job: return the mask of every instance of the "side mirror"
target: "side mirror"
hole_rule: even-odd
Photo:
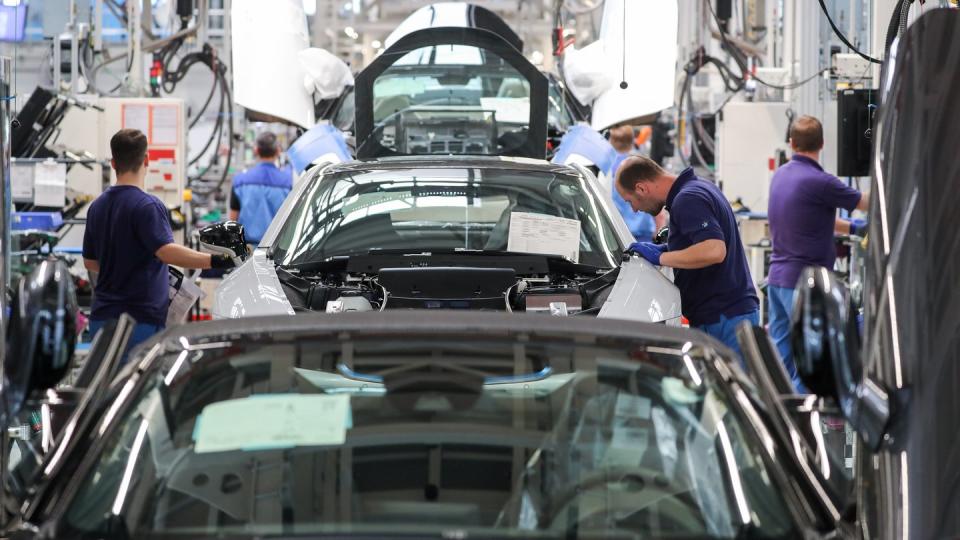
[[[669,236],[669,228],[666,226],[664,226],[655,233],[653,239],[652,239],[654,244],[662,245],[667,243]]]
[[[19,412],[31,394],[53,388],[69,371],[77,339],[76,322],[78,306],[73,282],[65,263],[54,259],[41,262],[29,275],[21,279],[15,289],[11,305],[11,314],[6,336],[6,354],[0,391],[5,407],[4,427],[11,417]]]
[[[824,268],[810,268],[804,270],[798,283],[793,305],[791,342],[798,373],[806,386],[815,394],[836,399],[846,413],[844,402],[851,397],[851,393],[862,374],[862,365],[859,358],[859,336],[852,311],[847,289],[833,274]]]
[[[860,354],[860,339],[855,314],[847,288],[827,269],[810,267],[803,271],[797,285],[793,304],[791,342],[798,374],[810,391],[819,396],[835,400],[849,423],[871,447],[878,448],[890,418],[889,398],[885,391],[865,377]]]
[[[248,252],[243,225],[233,221],[227,221],[203,228],[199,232],[199,239],[203,250],[212,253],[227,255],[241,261],[246,259]]]

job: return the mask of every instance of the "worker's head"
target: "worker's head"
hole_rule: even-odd
[[[624,160],[617,172],[615,187],[622,198],[629,203],[634,211],[642,211],[655,216],[661,212],[666,203],[666,198],[674,177],[670,175],[653,160],[644,156],[631,156]]]
[[[279,148],[277,142],[277,136],[273,133],[268,131],[260,134],[256,139],[256,145],[255,152],[258,158],[262,160],[273,160],[279,155]]]
[[[148,162],[147,145],[148,147],[147,137],[140,131],[136,129],[121,129],[111,137],[110,146],[112,155],[111,164],[116,172],[118,179],[125,175],[145,173]]]
[[[791,149],[796,153],[817,154],[822,150],[824,143],[822,124],[818,119],[812,116],[804,115],[794,120],[790,128],[790,141]]]
[[[620,153],[628,153],[633,149],[634,137],[633,127],[627,125],[621,125],[610,129],[610,136],[609,141],[616,151]]]

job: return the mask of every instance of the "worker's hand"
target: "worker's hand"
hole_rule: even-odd
[[[667,249],[667,244],[662,244],[658,245],[651,242],[636,242],[631,244],[627,250],[628,253],[634,253],[639,255],[652,264],[659,266],[661,256]]]
[[[865,236],[867,232],[868,228],[868,220],[860,218],[855,218],[850,221],[850,235],[857,236]]]
[[[216,269],[228,269],[233,268],[239,265],[238,259],[224,254],[211,254],[211,268]]]

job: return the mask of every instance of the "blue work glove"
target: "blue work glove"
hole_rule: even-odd
[[[855,218],[850,221],[850,234],[856,236],[865,236],[867,232],[868,227],[868,223],[867,219]]]
[[[652,264],[659,266],[661,256],[667,249],[667,244],[662,244],[658,245],[651,242],[636,242],[631,244],[627,250],[628,253],[636,253]]]

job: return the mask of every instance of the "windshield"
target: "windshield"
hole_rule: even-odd
[[[407,52],[377,77],[373,85],[373,116],[375,131],[381,146],[401,154],[456,154],[497,155],[507,153],[525,144],[530,118],[530,83],[520,72],[491,51],[473,46],[452,44],[423,47]]]
[[[313,184],[281,228],[274,250],[274,258],[279,264],[290,265],[320,261],[333,256],[366,253],[372,249],[411,250],[419,253],[440,250],[470,250],[522,252],[561,256],[582,264],[606,268],[617,265],[622,248],[599,199],[582,178],[539,171],[519,171],[479,168],[407,169],[335,174]]]
[[[556,81],[550,79],[548,99],[548,126],[560,132],[564,132],[575,123],[575,119],[565,102],[562,90]],[[353,89],[348,89],[331,119],[331,123],[343,132],[350,132],[354,131],[355,99]],[[516,79],[511,79],[511,83],[520,82]],[[413,99],[417,96],[407,96],[406,98]],[[386,87],[381,90],[386,93]]]
[[[423,537],[730,538],[748,530],[766,538],[792,537],[793,525],[758,448],[698,360],[675,350],[607,340],[485,338],[481,349],[472,335],[382,337],[305,339],[254,344],[209,344],[163,357],[119,415],[102,453],[86,471],[61,524],[67,536],[143,538],[282,535],[287,538],[310,534]]]

